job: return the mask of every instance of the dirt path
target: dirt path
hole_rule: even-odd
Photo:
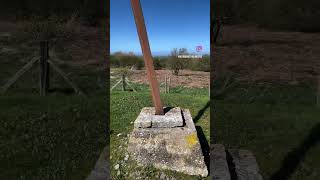
[[[182,86],[192,88],[205,88],[209,86],[210,73],[208,72],[197,71],[183,70],[179,73],[179,76],[172,75],[172,72],[169,70],[156,70],[157,78],[160,83],[163,83],[166,75],[171,77],[171,86],[173,87]],[[146,84],[148,83],[146,73],[144,70],[135,70],[133,76],[132,74],[130,78],[133,82]]]
[[[214,63],[216,63],[215,75],[221,75],[228,72],[234,73],[239,79],[253,81],[257,80],[276,81],[283,81],[287,82],[296,81],[315,80],[316,77],[320,70],[317,66],[320,66],[320,33],[283,32],[271,31],[245,26],[225,26],[222,33],[223,34],[215,48],[215,56]]]

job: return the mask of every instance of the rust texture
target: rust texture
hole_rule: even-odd
[[[152,98],[155,109],[156,116],[157,115],[163,115],[164,113],[163,106],[161,100],[159,88],[157,79],[156,78],[156,74],[154,68],[152,56],[150,48],[146,29],[142,10],[141,5],[139,0],[131,0],[131,4],[134,16],[137,29],[141,47],[144,59],[148,79],[151,89]]]

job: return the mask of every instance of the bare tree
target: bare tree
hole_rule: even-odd
[[[180,48],[179,50],[176,48],[174,48],[171,52],[171,57],[170,57],[168,62],[169,67],[172,71],[174,75],[178,76],[181,69],[182,70],[184,67],[184,60],[177,57],[180,55],[187,55],[188,53],[187,49],[185,48]]]

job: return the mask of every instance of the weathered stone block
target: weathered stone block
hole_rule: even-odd
[[[108,146],[106,146],[103,150],[97,162],[96,163],[94,168],[90,173],[86,179],[87,180],[109,180],[109,173],[110,175],[108,157],[109,155],[108,150]]]
[[[165,111],[165,115],[155,115],[155,108],[153,107],[144,107],[137,118],[134,123],[134,127],[137,128],[167,128],[183,126],[183,121],[181,108],[177,107],[173,108],[166,108],[169,110]]]
[[[232,160],[235,166],[235,171],[237,175],[237,179],[240,180],[263,180],[263,179],[259,171],[259,167],[254,156],[251,152],[247,150],[235,149],[230,149],[228,151],[232,157]]]
[[[219,144],[215,144],[211,146],[210,157],[210,171],[212,179],[217,180],[231,180],[231,178],[229,169],[226,155],[226,151],[223,145]]]
[[[181,117],[186,123],[180,127],[154,128],[156,127],[142,128],[136,125],[135,127],[130,135],[129,139],[128,150],[133,158],[137,161],[139,165],[150,165],[160,169],[167,169],[191,175],[199,175],[204,177],[208,176],[208,170],[204,161],[204,157],[202,153],[201,147],[193,121],[189,110],[179,108],[181,113]]]

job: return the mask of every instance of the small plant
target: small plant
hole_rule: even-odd
[[[182,59],[178,59],[178,58],[173,57],[169,59],[168,62],[169,67],[172,71],[173,74],[177,76],[179,75],[180,70],[182,70],[184,66],[183,61],[182,63]]]
[[[132,52],[126,53],[120,51],[113,53],[110,57],[110,63],[111,67],[115,68],[124,67],[132,67],[137,70],[141,70],[144,66],[143,60],[141,57],[137,56]]]

